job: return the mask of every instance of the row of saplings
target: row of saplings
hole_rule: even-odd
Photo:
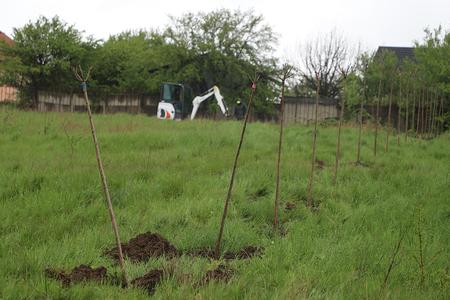
[[[73,283],[87,281],[92,281],[108,282],[126,287],[130,285],[147,290],[151,294],[159,282],[165,278],[171,277],[175,274],[173,268],[151,270],[143,276],[136,278],[129,282],[124,260],[124,255],[133,263],[145,262],[152,258],[164,256],[170,259],[183,255],[213,259],[219,259],[221,255],[221,246],[223,231],[233,188],[235,175],[246,128],[259,76],[257,72],[252,81],[252,90],[248,104],[232,169],[230,181],[220,225],[219,235],[214,250],[210,247],[182,253],[159,234],[148,232],[137,236],[126,243],[121,243],[102,162],[88,97],[86,83],[89,78],[90,70],[85,75],[79,66],[74,72],[75,76],[81,83],[83,89],[100,175],[116,241],[116,247],[102,253],[118,262],[121,268],[121,276],[113,275],[108,275],[105,267],[94,268],[84,265],[80,265],[69,272],[53,269],[45,269],[46,275],[61,281],[63,286],[69,286]],[[412,109],[413,115],[409,123],[407,111],[405,126],[406,130],[405,140],[411,128],[422,137],[428,133],[432,135],[439,131],[435,116],[443,114],[443,102],[440,106],[430,101],[433,105],[428,106],[431,117],[427,119],[425,106],[424,101],[419,104],[415,118],[414,115],[415,109]],[[286,80],[292,75],[292,67],[285,66],[280,77],[282,83],[281,89],[280,129],[279,133],[278,155],[276,163],[276,185],[274,209],[274,232],[282,233],[279,223],[280,181],[281,172],[280,167],[283,139],[284,91]],[[315,117],[312,148],[311,170],[309,179],[307,195],[307,205],[312,209],[316,208],[312,195],[315,168],[322,166],[316,158],[317,117],[320,82],[320,78],[317,78],[317,88],[315,110]],[[226,264],[220,264],[217,268],[207,271],[204,275],[195,285],[200,286],[212,280],[229,280],[233,274],[233,270]],[[246,259],[256,256],[261,256],[263,248],[254,246],[248,246],[237,252],[225,252],[222,256],[225,260],[236,259]],[[340,137],[344,105],[342,104],[340,113],[336,147],[336,160],[333,175],[333,182],[336,183],[340,153]],[[359,117],[359,132],[356,165],[363,165],[360,159],[363,102],[361,102]],[[380,96],[378,94],[374,148],[374,155],[376,155]],[[385,152],[389,141],[392,92],[391,92],[389,104],[388,131]],[[399,111],[397,134],[399,133],[400,112]],[[286,209],[290,209],[292,204],[288,203]],[[415,108],[415,97],[414,102],[413,108]]]
[[[222,236],[225,218],[231,193],[237,161],[250,109],[248,109],[245,119],[238,151],[233,169],[232,177],[219,236],[215,250],[211,248],[202,248],[187,252],[179,251],[167,240],[159,234],[149,232],[137,235],[126,243],[121,243],[117,225],[101,156],[87,91],[87,82],[90,76],[91,69],[86,73],[79,67],[73,70],[76,78],[81,82],[88,114],[99,171],[116,242],[116,246],[102,253],[118,263],[121,269],[121,275],[113,274],[108,274],[107,269],[103,266],[96,268],[83,264],[69,271],[52,268],[45,269],[45,275],[61,282],[62,286],[67,287],[74,283],[92,281],[117,285],[127,288],[131,286],[143,289],[149,293],[153,292],[157,284],[162,280],[174,276],[174,268],[156,269],[151,270],[144,275],[129,281],[124,261],[124,256],[133,263],[143,263],[148,261],[152,258],[164,257],[171,259],[184,255],[192,257],[201,257],[211,259],[220,259],[220,243]],[[225,263],[220,263],[217,268],[207,271],[195,285],[201,286],[213,280],[219,280],[228,281],[235,271]],[[264,248],[250,245],[236,252],[227,251],[222,256],[225,261],[236,259],[247,259],[261,256]],[[249,108],[256,89],[256,79],[255,81],[249,103]]]

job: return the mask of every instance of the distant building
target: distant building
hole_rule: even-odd
[[[0,102],[12,101],[16,101],[17,97],[17,91],[15,88],[8,86],[0,86]],[[13,45],[14,41],[4,33],[0,31],[0,41],[2,41],[8,44],[9,45]]]
[[[386,51],[390,51],[395,54],[399,63],[400,64],[401,64],[407,59],[413,61],[415,60],[414,47],[397,47],[383,46],[379,46],[376,52],[375,57],[379,56],[382,52]]]

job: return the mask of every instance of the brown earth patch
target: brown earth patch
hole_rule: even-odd
[[[210,270],[206,272],[206,273],[201,280],[200,284],[207,284],[211,281],[223,281],[228,282],[234,274],[234,270],[228,266],[224,265],[225,264],[220,264],[216,269]]]
[[[322,160],[320,160],[316,159],[315,161],[317,168],[321,170],[325,168],[325,162]]]
[[[164,275],[164,271],[159,269],[153,269],[144,275],[140,277],[136,278],[131,281],[132,286],[146,290],[149,294],[153,293],[158,283],[163,279]]]
[[[285,210],[288,211],[292,210],[296,208],[296,204],[291,202],[287,202],[285,205]]]
[[[131,260],[133,262],[143,262],[147,261],[152,257],[159,257],[161,256],[174,257],[178,255],[178,251],[169,241],[159,234],[155,233],[148,232],[146,233],[140,234],[133,238],[128,241],[128,243],[122,243],[122,249],[124,256]],[[119,260],[118,249],[116,246],[111,249],[106,251],[105,255],[110,257],[117,261]]]
[[[60,270],[51,268],[47,268],[45,271],[46,276],[60,281],[63,286],[66,287],[70,286],[73,283],[77,283],[90,281],[103,282],[107,277],[107,269],[103,266],[96,268],[92,268],[89,266],[83,264],[74,268],[72,271],[68,273],[63,270]]]

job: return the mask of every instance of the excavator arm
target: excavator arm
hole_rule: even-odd
[[[201,95],[195,97],[192,102],[193,103],[193,107],[191,115],[191,120],[195,119],[196,114],[201,103],[209,98],[213,95],[214,95],[220,108],[222,112],[225,116],[228,116],[228,109],[224,101],[223,102],[223,97],[220,93],[219,89],[217,86],[213,86],[213,87]]]

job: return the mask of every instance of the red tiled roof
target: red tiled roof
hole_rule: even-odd
[[[10,45],[14,44],[14,41],[4,33],[0,31],[0,39],[1,41],[5,41],[6,43]]]

